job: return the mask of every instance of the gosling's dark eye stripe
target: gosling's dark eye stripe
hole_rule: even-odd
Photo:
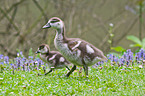
[[[40,46],[39,49],[40,50],[44,48],[44,46]]]
[[[52,23],[59,22],[59,20],[58,19],[54,19],[50,22]]]
[[[54,19],[51,21],[60,21],[58,19]]]

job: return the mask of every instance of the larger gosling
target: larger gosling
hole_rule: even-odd
[[[40,53],[40,56],[41,60],[47,63],[48,63],[50,70],[46,73],[45,74],[46,76],[49,72],[50,74],[53,70],[54,69],[60,69],[65,67],[69,70],[70,70],[68,66],[70,63],[61,55],[62,54],[56,51],[50,51],[50,49],[48,45],[46,44],[41,44],[36,52],[36,54]],[[37,74],[40,75],[42,74]]]
[[[47,24],[42,27],[45,28],[52,28],[56,29],[56,35],[54,41],[55,46],[60,53],[70,62],[74,65],[70,71],[65,75],[67,76],[68,78],[70,74],[76,69],[76,65],[80,66],[84,66],[83,67],[87,78],[88,76],[88,66],[95,64],[99,61],[105,61],[107,60],[106,56],[104,56],[103,52],[91,44],[85,41],[80,39],[81,38],[67,38],[65,35],[65,27],[63,22],[60,18],[56,17],[51,17],[53,18],[50,18]]]

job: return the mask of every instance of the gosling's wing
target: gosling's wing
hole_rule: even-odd
[[[81,57],[83,58],[86,57],[91,59],[92,60],[95,58],[97,58],[103,61],[104,61],[108,59],[104,56],[103,52],[91,44],[83,40],[76,38],[77,39],[74,38],[72,39],[68,42],[68,48],[73,52],[79,52]]]

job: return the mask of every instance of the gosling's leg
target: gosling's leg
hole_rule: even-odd
[[[86,77],[88,77],[88,67],[85,63],[83,66]]]
[[[52,72],[52,69],[51,69],[46,73],[44,74],[46,75]]]
[[[83,75],[82,74],[82,68],[83,67],[79,68],[79,76]]]
[[[76,65],[74,65],[70,71],[66,74],[66,77],[70,77],[69,76],[74,70],[76,70]]]
[[[64,66],[69,70],[71,69],[67,66]]]
[[[38,76],[46,75],[52,72],[52,69],[50,69],[47,73],[43,74],[39,74],[38,72]]]

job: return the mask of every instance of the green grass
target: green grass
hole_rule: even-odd
[[[65,77],[65,75],[67,72],[66,68],[59,70],[57,70],[51,73],[46,76],[37,76],[38,72],[34,71],[27,72],[19,71],[15,71],[15,72],[14,76],[11,71],[5,71],[2,73],[0,73],[0,79],[1,77],[0,84],[0,96],[21,96],[19,95],[27,96],[31,96],[29,95],[36,96],[45,96],[43,95],[49,96],[53,95],[54,96],[65,96],[63,95],[72,96],[122,96],[145,96],[145,70],[142,68],[138,68],[137,66],[132,68],[114,67],[109,66],[107,67],[103,66],[105,67],[103,69],[95,68],[90,67],[89,72],[89,78],[84,78],[86,77],[81,75],[85,73],[84,72],[80,75],[76,72],[72,73],[69,78]]]

